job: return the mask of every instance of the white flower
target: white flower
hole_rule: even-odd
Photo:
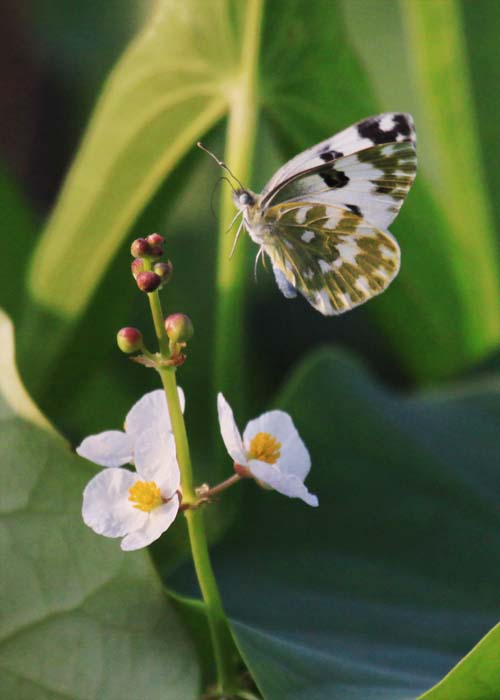
[[[275,410],[266,413],[248,423],[242,437],[236,425],[232,410],[223,395],[218,393],[218,411],[221,434],[227,450],[236,465],[248,469],[253,477],[286,496],[300,498],[311,506],[318,506],[318,498],[310,493],[304,484],[304,480],[310,470],[311,462],[309,454],[295,427],[291,418],[286,412]]]
[[[146,394],[137,402],[133,406],[127,415],[125,421],[125,432],[113,430],[100,433],[86,438],[76,450],[79,455],[99,465],[109,467],[116,467],[128,463],[134,463],[134,446],[137,439],[146,431],[151,430],[163,434],[171,432],[171,424],[164,391],[159,389]],[[184,394],[179,387],[178,391],[182,412],[185,404]]]
[[[144,547],[154,541],[171,525],[177,514],[179,507],[180,474],[176,457],[175,444],[164,392],[157,390],[144,395],[130,410],[125,421],[125,431],[108,431],[86,438],[76,450],[79,455],[108,468],[100,472],[89,482],[84,491],[82,513],[84,522],[96,532],[108,537],[122,537],[121,549],[132,550]],[[135,464],[136,472],[117,467],[127,463]],[[184,409],[184,396],[179,388],[179,395],[182,409]]]

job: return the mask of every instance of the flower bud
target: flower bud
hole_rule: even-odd
[[[163,247],[165,242],[165,238],[159,234],[158,233],[154,233],[149,235],[146,239],[148,243],[152,246],[159,246]]]
[[[164,245],[165,241],[164,237],[157,233],[153,233],[148,236],[146,240],[150,247],[150,256],[153,258],[159,259],[163,256],[164,252]]]
[[[172,275],[173,267],[170,261],[160,262],[155,263],[153,267],[153,271],[161,278],[161,282],[162,286],[170,281]]]
[[[144,238],[137,238],[132,242],[131,247],[131,255],[136,258],[144,257],[151,254],[151,247],[148,241]]]
[[[136,258],[132,261],[131,266],[132,275],[133,275],[136,280],[138,275],[140,273],[144,270],[144,260],[141,258]]]
[[[163,246],[159,245],[152,245],[154,246],[150,246],[150,251],[149,256],[152,258],[156,259],[160,259],[163,255],[164,251]]]
[[[192,321],[187,315],[180,313],[176,313],[167,317],[165,321],[165,328],[168,338],[175,343],[188,341],[193,336],[194,332]]]
[[[141,332],[137,328],[129,327],[123,327],[117,334],[117,344],[121,351],[127,354],[133,353],[138,351],[142,348],[143,342],[143,337]]]
[[[154,291],[159,287],[161,283],[161,279],[159,275],[153,272],[149,271],[143,271],[138,274],[136,278],[137,285],[140,290],[144,292],[150,293]]]

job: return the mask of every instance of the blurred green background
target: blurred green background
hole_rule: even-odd
[[[273,395],[294,363],[320,343],[335,341],[353,349],[388,383],[402,388],[431,383],[465,372],[494,355],[500,339],[498,263],[496,132],[496,32],[499,10],[496,2],[426,3],[384,0],[318,3],[306,20],[301,3],[291,2],[286,25],[279,33],[280,3],[268,3],[261,58],[260,110],[251,185],[258,191],[280,163],[297,151],[367,115],[386,110],[407,110],[415,115],[419,137],[420,178],[392,229],[402,245],[403,259],[401,275],[386,295],[343,317],[325,320],[301,301],[287,302],[277,293],[271,274],[261,270],[256,285],[249,272],[255,249],[247,244],[240,266],[245,279],[244,334],[245,368],[251,376],[250,407],[261,406]],[[95,282],[83,278],[93,248],[82,248],[82,239],[105,237],[98,214],[79,227],[79,212],[70,211],[48,230],[58,228],[52,249],[63,251],[51,267],[35,248],[77,148],[106,75],[153,8],[155,3],[123,1],[105,4],[50,2],[4,4],[4,108],[2,112],[2,207],[9,262],[2,278],[2,302],[18,327],[21,369],[31,391],[58,426],[73,439],[118,419],[137,392],[155,380],[123,360],[114,348],[114,329],[136,323],[147,329],[144,304],[128,275],[128,244],[133,237],[157,230],[167,235],[176,273],[168,294],[167,308],[191,313],[198,334],[182,382],[189,387],[210,386],[216,297],[217,202],[222,184],[213,193],[219,174],[211,160],[191,147],[151,186],[151,195],[131,213],[106,254],[97,252]],[[86,285],[80,308],[65,315],[57,300]],[[224,152],[224,121],[202,136],[219,154]],[[125,167],[136,168],[137,184],[149,177],[148,164],[133,154]],[[193,421],[202,424],[211,392],[202,392]],[[87,178],[98,181],[107,163],[88,164]],[[118,190],[114,205],[117,217],[131,193]],[[227,327],[227,343],[238,342]],[[82,200],[80,181],[73,196]]]
[[[0,302],[15,324],[19,370],[31,396],[72,445],[89,434],[120,425],[131,403],[158,383],[156,377],[118,353],[115,332],[126,324],[139,326],[153,345],[153,334],[146,303],[129,273],[131,239],[157,231],[167,237],[167,254],[174,263],[174,280],[162,294],[166,311],[189,313],[196,333],[178,380],[187,393],[187,418],[199,482],[230,468],[216,448],[215,391],[223,388],[241,423],[277,402],[294,413],[321,471],[311,474],[312,491],[321,487],[326,508],[319,520],[294,514],[295,503],[263,505],[256,489],[244,497],[245,509],[216,557],[241,651],[270,700],[331,697],[358,698],[411,699],[437,681],[497,621],[498,540],[497,495],[500,319],[498,108],[500,4],[492,0],[292,0],[249,0],[131,1],[4,1],[1,28],[3,107],[0,113],[0,208],[2,215],[3,259]],[[242,240],[233,262],[226,261],[232,237],[222,234],[229,214],[228,190],[212,160],[194,146],[199,137],[257,192],[281,163],[299,151],[369,115],[391,110],[412,112],[417,123],[419,168],[417,181],[391,230],[402,245],[402,271],[386,293],[343,317],[325,319],[303,300],[284,300],[268,270],[253,278],[254,244]],[[313,640],[288,627],[270,591],[286,579],[305,607],[300,627],[328,620]],[[168,576],[182,556],[180,525],[171,539],[153,549],[158,567]],[[491,697],[461,685],[431,700],[497,700],[500,679],[490,671]],[[258,521],[248,555],[254,576],[241,582],[241,548],[253,517]],[[295,520],[292,535],[303,553],[298,569],[283,523]],[[227,510],[214,508],[213,525],[219,532],[229,521]],[[296,678],[282,680],[275,668],[297,664]],[[307,678],[321,673],[328,680],[312,694]],[[259,620],[260,591],[275,614]],[[246,585],[247,609],[233,593]],[[74,483],[65,486],[78,512]],[[334,595],[343,604],[328,618]],[[307,654],[297,657],[297,646],[312,643]],[[268,568],[256,566],[265,548]],[[322,658],[327,647],[337,660]],[[188,576],[176,579],[189,589]]]

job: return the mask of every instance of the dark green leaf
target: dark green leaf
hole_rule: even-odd
[[[239,646],[267,700],[312,700],[330,698],[350,700],[412,700],[441,679],[500,617],[500,529],[498,525],[500,380],[405,399],[382,389],[358,365],[338,351],[325,350],[312,356],[293,376],[277,405],[290,412],[312,454],[313,467],[307,485],[321,500],[317,509],[247,484],[247,506],[216,559],[227,610],[234,621]],[[497,658],[500,653],[500,634],[495,630],[429,698],[492,700],[500,695]]]

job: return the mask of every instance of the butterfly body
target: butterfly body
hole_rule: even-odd
[[[300,292],[312,306],[325,315],[336,315],[352,309],[385,290],[400,270],[400,251],[397,242],[387,229],[397,214],[413,182],[416,172],[415,132],[411,115],[399,113],[387,113],[363,120],[298,155],[279,169],[260,194],[241,188],[233,192],[233,200],[243,217],[243,223],[251,238],[270,259],[278,286],[288,299]]]
[[[253,241],[259,245],[272,242],[273,238],[271,222],[266,223],[264,216],[264,210],[261,203],[262,197],[247,189],[240,189],[233,192],[233,202],[242,214],[245,227]]]

